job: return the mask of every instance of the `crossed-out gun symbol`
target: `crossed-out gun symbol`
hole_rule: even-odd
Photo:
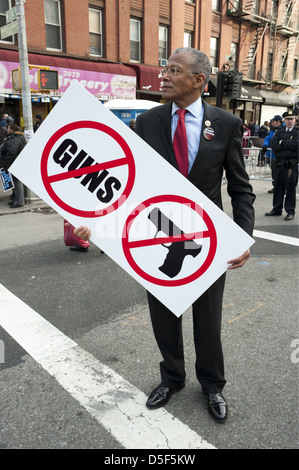
[[[164,262],[162,266],[159,267],[159,270],[169,277],[173,278],[178,275],[182,268],[183,261],[187,255],[191,255],[194,258],[201,252],[202,246],[197,244],[192,240],[184,239],[185,233],[178,227],[164,214],[156,206],[148,215],[149,220],[156,226],[156,231],[155,238],[157,238],[157,234],[161,231],[170,237],[178,237],[179,241],[173,241],[171,245],[167,246],[162,243],[163,246],[169,250]]]

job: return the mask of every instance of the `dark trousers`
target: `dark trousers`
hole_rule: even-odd
[[[13,194],[13,203],[18,205],[23,206],[25,205],[24,188],[23,183],[13,175],[13,180],[15,188],[14,187]]]
[[[193,304],[193,324],[194,340],[196,355],[196,363],[195,365],[196,375],[204,390],[208,392],[221,392],[225,384],[223,355],[221,341],[221,325],[223,293],[225,281],[225,273]],[[167,387],[175,387],[184,382],[186,374],[185,369],[182,327],[182,316],[178,318],[155,297],[148,293],[148,298],[151,317],[155,337],[164,361],[160,362],[161,382],[162,386]]]
[[[293,215],[295,214],[296,200],[296,186],[298,182],[298,165],[292,165],[291,168],[287,168],[280,166],[276,166],[275,171],[275,179],[273,199],[273,209],[278,212],[282,212],[283,206],[284,204],[285,211]]]

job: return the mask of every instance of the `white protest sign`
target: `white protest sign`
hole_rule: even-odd
[[[255,241],[247,234],[193,185],[79,84],[73,82],[62,98],[48,116],[9,170],[73,226],[88,225],[92,232],[91,240],[174,313],[179,316],[214,282],[227,270],[227,261],[244,253]]]

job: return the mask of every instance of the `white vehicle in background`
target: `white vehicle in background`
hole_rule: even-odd
[[[162,104],[160,103],[148,100],[142,100],[134,99],[130,100],[122,99],[113,99],[103,104],[109,109],[127,125],[129,126],[129,124],[132,119],[136,119],[138,115],[147,110]]]

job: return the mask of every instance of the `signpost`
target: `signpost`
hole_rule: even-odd
[[[1,40],[2,40],[15,34],[18,32],[17,21],[10,22],[12,23],[7,24],[1,28]]]
[[[10,23],[17,19],[17,9],[15,5],[14,7],[7,11],[6,10],[5,16],[6,14],[6,23]]]
[[[2,40],[17,33],[18,32],[17,21],[16,22],[17,15],[17,11],[16,6],[5,12],[6,18],[6,25],[4,26],[0,29],[1,35],[0,34],[1,40]]]

